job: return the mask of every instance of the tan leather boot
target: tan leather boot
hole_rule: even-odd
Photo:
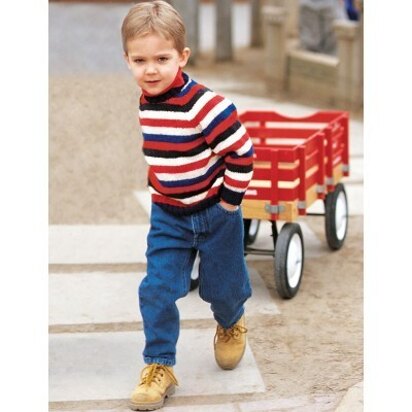
[[[245,326],[245,318],[244,314],[233,327],[226,329],[219,325],[217,327],[214,343],[215,357],[217,364],[223,369],[230,370],[235,368],[243,357],[246,345],[246,336],[247,330]]]
[[[130,408],[133,410],[154,410],[162,407],[166,398],[174,393],[175,389],[175,385],[178,385],[177,379],[174,375],[172,367],[159,364],[150,364],[143,369],[141,375],[141,380],[132,393],[130,403]]]

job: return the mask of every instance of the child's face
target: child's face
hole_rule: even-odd
[[[183,68],[186,64],[190,54],[190,50],[186,47],[181,54],[174,48],[173,40],[168,40],[156,33],[152,33],[142,37],[138,37],[127,42],[127,48],[128,52],[125,56],[126,61],[130,70],[137,83],[140,87],[151,95],[156,95],[160,94],[171,85],[175,78],[179,68]]]

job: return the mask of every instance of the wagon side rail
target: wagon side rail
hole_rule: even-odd
[[[258,145],[268,145],[276,142],[276,139],[283,138],[282,145],[289,141],[294,140],[296,144],[304,143],[304,139],[311,135],[315,131],[325,131],[325,148],[327,183],[327,191],[333,191],[336,184],[340,181],[343,176],[349,176],[350,171],[349,166],[349,113],[345,111],[319,111],[313,114],[306,116],[295,117],[283,115],[274,111],[266,110],[247,110],[240,114],[240,119],[254,139],[254,143]]]
[[[342,117],[340,116],[346,116],[348,119],[348,112],[342,111],[336,111],[332,110],[328,111],[319,111],[313,114],[306,116],[286,116],[275,111],[271,110],[247,110],[239,114],[240,120],[243,124],[247,122],[258,124],[263,127],[268,126],[267,123],[273,122],[280,123],[284,122],[291,123],[330,123],[336,121]]]

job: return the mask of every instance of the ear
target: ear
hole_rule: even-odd
[[[181,54],[180,53],[179,66],[180,68],[184,68],[186,65],[189,59],[191,52],[190,48],[186,47],[185,47]]]
[[[125,52],[123,56],[129,69],[130,71],[131,69],[131,67],[128,54],[126,53]]]

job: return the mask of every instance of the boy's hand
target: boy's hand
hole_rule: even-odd
[[[229,211],[236,211],[239,207],[240,206],[232,205],[222,200],[219,202],[221,206],[225,209]]]

